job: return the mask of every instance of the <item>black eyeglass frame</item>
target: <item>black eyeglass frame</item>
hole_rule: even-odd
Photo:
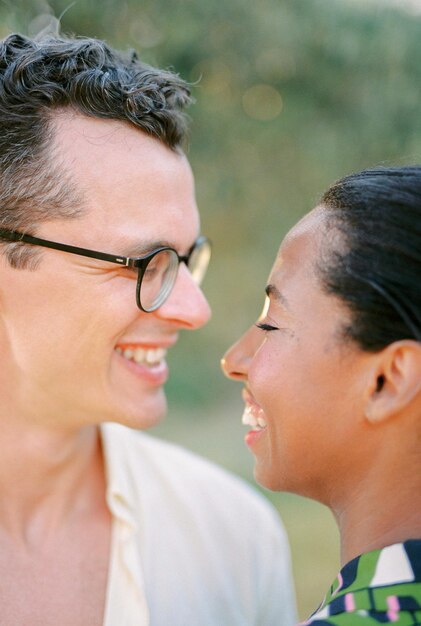
[[[162,251],[172,251],[177,257],[179,265],[183,261],[189,268],[189,261],[194,251],[200,246],[206,243],[210,250],[211,242],[207,237],[202,235],[197,238],[187,255],[179,255],[175,249],[169,246],[163,246],[153,250],[145,255],[138,257],[128,257],[121,255],[116,255],[66,244],[60,243],[26,234],[18,231],[0,228],[0,240],[5,240],[11,242],[28,244],[66,252],[77,255],[105,261],[129,268],[136,268],[138,272],[136,291],[136,302],[139,309],[145,312],[151,312],[163,304],[165,300],[153,309],[144,309],[140,300],[140,292],[142,279],[146,269],[152,258]],[[171,291],[170,289],[167,298]]]

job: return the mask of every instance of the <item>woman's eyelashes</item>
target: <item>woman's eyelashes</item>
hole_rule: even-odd
[[[274,326],[270,324],[262,322],[259,322],[255,324],[256,327],[265,332],[275,331],[279,331],[283,334],[285,334],[289,336],[294,337],[295,335],[294,331],[291,328],[282,326]]]
[[[266,323],[256,323],[256,327],[264,331],[270,331],[279,330],[279,328]]]

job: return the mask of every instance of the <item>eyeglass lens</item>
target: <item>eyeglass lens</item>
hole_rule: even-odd
[[[172,288],[176,278],[178,267],[178,258],[176,253],[172,250],[162,250],[152,257],[143,273],[140,286],[140,292],[139,297],[142,308],[146,311],[152,311],[159,307],[165,300],[168,296]]]
[[[188,267],[196,284],[200,285],[205,275],[209,264],[211,253],[211,247],[208,240],[204,240],[192,250],[188,263]]]
[[[174,285],[177,276],[179,261],[177,253],[173,250],[169,249],[165,249],[157,253],[152,257],[143,273],[140,285],[140,290],[138,296],[138,305],[140,304],[142,309],[148,312],[155,310],[162,305],[169,295]],[[210,258],[210,245],[208,241],[204,240],[199,243],[191,252],[188,263],[188,267],[195,282],[200,285],[207,268]]]

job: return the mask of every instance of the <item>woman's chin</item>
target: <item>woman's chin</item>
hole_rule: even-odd
[[[262,467],[262,466],[257,460],[254,469],[254,477],[257,483],[261,486],[271,491],[284,491],[286,490],[280,477],[279,473],[273,468],[266,466]]]

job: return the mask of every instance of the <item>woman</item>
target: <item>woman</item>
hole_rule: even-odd
[[[321,606],[306,623],[348,625],[390,623],[410,625],[421,624],[421,166],[392,169],[374,169],[351,175],[334,184],[324,195],[320,204],[297,224],[284,239],[268,281],[266,305],[259,320],[226,354],[222,364],[226,376],[243,382],[245,407],[243,422],[251,427],[245,439],[255,458],[255,478],[269,489],[293,492],[316,499],[332,509],[340,529],[342,570]]]

